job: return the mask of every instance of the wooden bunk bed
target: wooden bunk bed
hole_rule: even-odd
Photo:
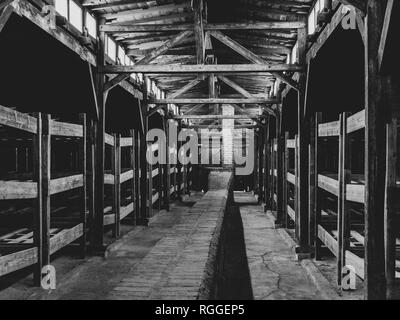
[[[341,114],[339,121],[335,121],[318,125],[318,141],[317,146],[321,144],[321,139],[339,139],[338,173],[325,172],[319,168],[318,177],[316,224],[317,241],[315,251],[316,258],[321,259],[321,244],[326,247],[337,257],[337,272],[339,286],[342,280],[342,268],[347,265],[352,266],[359,277],[364,280],[364,195],[365,183],[363,174],[352,174],[350,157],[351,147],[350,141],[351,136],[364,129],[365,110],[363,110],[350,116],[346,113]],[[396,241],[395,272],[395,278],[400,279],[400,238]]]
[[[16,110],[0,106],[0,120],[2,140],[7,141],[10,147],[14,144],[17,164],[20,146],[22,141],[25,160],[25,164],[22,171],[18,168],[11,170],[4,169],[0,182],[0,200],[1,204],[0,221],[0,276],[5,275],[30,266],[34,266],[34,272],[35,284],[39,283],[42,267],[50,263],[50,256],[70,244],[78,242],[83,256],[86,252],[86,119],[84,115],[80,116],[80,124],[65,123],[51,119],[49,115],[38,113],[34,116],[20,112]],[[68,167],[60,170],[53,157],[57,144],[61,144],[71,152],[72,161]],[[76,147],[69,150],[67,144],[73,145]]]
[[[105,141],[107,146],[110,150],[110,170],[107,170],[104,176],[104,181],[105,185],[110,191],[106,190],[106,199],[104,211],[104,226],[112,228],[114,237],[120,237],[120,227],[121,221],[130,215],[134,221],[135,203],[135,178],[134,174],[135,170],[135,138],[132,132],[130,137],[123,137],[119,134],[112,135],[108,134],[105,135]],[[124,157],[121,156],[123,152]]]

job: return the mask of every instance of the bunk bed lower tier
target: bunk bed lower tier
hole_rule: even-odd
[[[358,228],[352,227],[350,234],[350,249],[346,251],[346,265],[353,266],[357,275],[362,279],[364,279],[364,235],[363,226],[359,226]],[[338,233],[335,227],[329,225],[319,224],[318,227],[318,237],[325,246],[336,256],[338,255],[338,243],[337,239]],[[400,238],[396,238],[396,279],[400,279]]]
[[[0,232],[0,276],[2,276],[13,272],[33,265],[38,262],[38,248],[34,246],[33,235],[33,230],[28,228],[20,229],[8,232],[4,230]],[[84,233],[83,230],[83,224],[80,223],[70,227],[56,228],[50,228],[50,254],[53,254],[82,237]]]

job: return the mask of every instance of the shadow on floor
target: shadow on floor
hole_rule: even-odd
[[[253,300],[253,295],[246,253],[242,221],[240,213],[239,206],[236,204],[229,208],[225,223],[224,263],[223,263],[219,288],[217,299],[226,300]]]

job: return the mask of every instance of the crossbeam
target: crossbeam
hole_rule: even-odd
[[[300,72],[304,71],[304,67],[299,65],[289,64],[273,64],[275,65],[267,64],[222,64],[218,65],[136,65],[130,66],[112,65],[101,67],[99,67],[99,73],[108,73],[112,74],[119,73],[130,73],[163,74],[161,73],[170,74],[188,74],[211,73],[223,73],[227,74],[234,73],[252,73],[275,72],[281,72],[285,71],[296,72]]]
[[[149,101],[150,104],[276,104],[281,103],[278,99],[258,98],[236,98],[238,99],[232,98],[211,98],[197,99],[189,98],[185,99],[185,98],[180,99],[178,98],[172,99],[168,99],[152,100]]]
[[[305,27],[305,23],[300,21],[294,21],[292,22],[271,22],[253,23],[249,24],[247,23],[221,23],[213,24],[209,23],[204,25],[203,29],[206,31],[219,30],[274,30],[297,29]],[[109,24],[100,25],[100,30],[109,33],[117,33],[152,32],[161,32],[178,31],[193,30],[193,24],[182,24],[178,25],[166,24],[143,25],[125,24],[119,24],[117,25]]]
[[[237,120],[246,119],[257,119],[264,116],[260,116],[240,115],[176,115],[171,117],[171,119],[188,119],[207,120],[214,120],[233,119]]]

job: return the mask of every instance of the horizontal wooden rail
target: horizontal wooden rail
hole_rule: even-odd
[[[78,124],[66,123],[52,120],[51,122],[50,129],[50,134],[54,136],[75,137],[83,137],[83,126]]]
[[[365,110],[363,110],[351,116],[347,119],[347,132],[348,134],[359,130],[365,128]],[[319,137],[338,136],[339,136],[339,121],[334,121],[327,123],[319,124],[318,131],[318,133]]]

